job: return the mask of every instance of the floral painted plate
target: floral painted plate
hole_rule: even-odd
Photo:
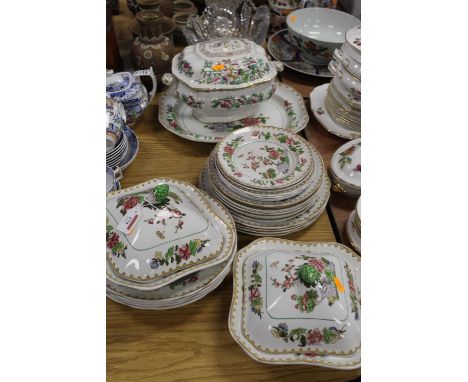
[[[266,102],[261,103],[257,113],[252,117],[233,122],[225,123],[204,123],[195,118],[192,114],[192,109],[187,105],[178,101],[176,96],[171,93],[172,89],[166,94],[161,97],[159,111],[159,122],[169,131],[186,139],[201,142],[215,143],[220,141],[231,133],[237,129],[254,125],[270,125],[296,132],[304,129],[308,122],[309,118],[302,96],[291,87],[281,83],[277,83],[276,91],[272,98]]]
[[[276,364],[308,364],[340,369],[352,369],[360,367],[360,328],[358,335],[358,345],[356,350],[348,355],[332,355],[346,342],[352,342],[352,325],[347,325],[344,329],[336,327],[337,321],[328,321],[327,311],[332,310],[342,317],[347,314],[351,322],[359,322],[360,306],[360,264],[358,256],[341,244],[331,243],[296,242],[283,239],[263,238],[255,241],[236,254],[233,266],[233,295],[229,318],[229,328],[233,337],[248,355],[260,362]],[[329,280],[334,275],[342,277],[343,285],[330,284]],[[258,321],[247,327],[243,317],[245,309],[252,320]],[[323,348],[327,354],[305,350]],[[301,286],[306,294],[305,300],[299,295]],[[352,309],[356,307],[355,311],[346,311],[346,306],[351,302]],[[301,269],[307,284],[301,280]],[[296,275],[296,265],[300,269]],[[261,343],[256,344],[252,338]]]
[[[347,189],[349,187],[360,190],[361,186],[361,139],[359,138],[343,144],[334,154],[331,161],[331,172],[337,177],[340,184],[344,184]]]
[[[225,175],[241,185],[256,189],[270,189],[291,187],[306,177],[314,168],[311,148],[307,141],[295,134],[273,127],[256,126],[240,129],[223,139],[217,147],[217,161],[218,167]]]
[[[331,133],[341,138],[352,140],[358,138],[362,135],[360,132],[353,131],[342,126],[336,123],[331,117],[327,110],[325,104],[325,100],[329,84],[325,84],[314,88],[310,95],[311,109],[315,117],[324,128]]]
[[[288,29],[279,31],[271,36],[268,42],[268,49],[273,58],[283,63],[287,67],[295,71],[305,74],[319,77],[332,78],[333,75],[328,68],[328,65],[316,65],[308,61],[304,57],[300,49],[290,42],[288,36]]]
[[[138,283],[152,282],[174,273],[219,257],[226,239],[222,232],[226,225],[211,209],[204,198],[194,187],[184,182],[161,178],[150,181],[134,187],[108,194],[106,205],[107,222],[106,227],[106,253],[108,262],[114,274],[125,280]]]

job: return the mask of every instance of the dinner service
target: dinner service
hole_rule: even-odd
[[[328,64],[332,57],[333,51],[341,46],[345,41],[345,37],[346,31],[355,26],[360,24],[360,20],[349,14],[334,9],[313,7],[311,8],[305,8],[296,10],[288,15],[286,21],[289,33],[292,35],[292,40],[311,62],[318,64]]]
[[[332,182],[332,191],[339,192],[351,197],[359,197],[361,192],[361,139],[359,138],[348,142],[338,148],[331,159],[330,170]]]
[[[176,96],[182,102],[191,107],[194,117],[204,123],[221,122],[230,122],[249,117],[256,113],[260,104],[269,100],[273,95],[276,89],[276,81],[277,69],[282,71],[283,65],[278,62],[271,62],[262,47],[247,39],[227,37],[208,41],[204,41],[184,48],[182,52],[175,55],[172,61],[172,73],[164,74],[162,80],[165,85],[169,86],[174,83]]]
[[[183,274],[178,272],[166,277],[164,282],[143,285],[135,283],[131,283],[126,280],[121,279],[112,272],[112,268],[107,264],[106,294],[115,301],[134,308],[158,310],[176,308],[197,301],[216,288],[230,272],[233,256],[237,250],[237,238],[233,219],[226,210],[219,202],[202,192],[197,192],[208,209],[217,215],[219,221],[230,227],[225,233],[222,251],[222,261],[212,260],[204,265],[193,266]],[[192,193],[196,190],[184,182],[181,186],[187,185]],[[180,240],[184,240],[183,234],[180,234]]]
[[[325,102],[330,84],[325,84],[314,88],[310,95],[311,109],[315,117],[324,128],[331,133],[339,137],[351,140],[361,137],[360,128],[358,132],[349,127],[346,127],[338,123],[332,116],[326,106]]]
[[[281,62],[284,66],[301,73],[314,76],[330,78],[334,76],[329,70],[327,65],[317,65],[308,61],[306,57],[304,57],[302,51],[290,41],[290,37],[286,28],[273,34],[268,41],[268,49],[272,57],[276,60]]]
[[[360,258],[348,248],[337,243],[298,242],[268,237],[256,240],[238,252],[233,259],[233,294],[229,317],[229,330],[234,339],[249,356],[260,362],[275,364],[302,364],[315,365],[339,369],[352,369],[360,367],[360,316],[361,312],[360,281]]]
[[[120,188],[120,184],[118,181],[123,177],[121,169],[118,166],[114,169],[108,166],[106,166],[106,193],[108,193],[112,191]]]
[[[261,46],[265,41],[270,23],[270,12],[268,6],[262,5],[257,8],[251,0],[224,0],[220,1],[211,1],[200,16],[195,15],[188,18],[187,26],[182,30],[188,43],[192,45],[204,41],[225,37],[239,37],[249,39]]]
[[[225,138],[216,145],[205,164],[199,177],[199,186],[209,194],[221,201],[230,212],[235,222],[237,231],[260,236],[274,234],[280,236],[305,228],[314,222],[324,210],[330,194],[330,182],[326,174],[322,159],[316,149],[300,136],[274,127],[266,126],[253,126],[240,129]]]
[[[305,128],[309,120],[309,117],[302,96],[291,87],[279,82],[276,85],[276,90],[272,97],[267,101],[260,104],[256,112],[253,116],[230,122],[218,123],[204,123],[195,118],[192,111],[193,109],[185,103],[181,102],[179,98],[175,96],[173,87],[161,97],[158,117],[161,124],[168,130],[173,133],[182,137],[193,141],[215,143],[220,141],[237,129],[254,125],[272,125],[296,133]]]
[[[361,199],[360,196],[357,202],[355,210],[353,210],[348,218],[346,225],[346,232],[349,240],[354,249],[360,254],[361,252]]]
[[[140,70],[133,73],[127,72],[121,72],[115,73],[111,70],[107,71],[106,82],[106,92],[115,100],[122,103],[125,109],[127,125],[132,125],[140,118],[144,110],[148,104],[153,98],[156,92],[157,86],[156,78],[152,67],[148,70]],[[140,78],[145,76],[150,77],[152,82],[152,89],[149,95],[145,87],[141,82]]]

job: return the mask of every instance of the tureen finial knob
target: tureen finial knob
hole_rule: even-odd
[[[166,184],[160,184],[153,189],[153,194],[158,204],[165,202],[166,198],[167,199],[169,192],[169,186]]]
[[[317,271],[313,266],[308,264],[304,264],[300,269],[299,271],[299,275],[301,279],[305,284],[309,284],[314,285],[320,278],[320,272]]]

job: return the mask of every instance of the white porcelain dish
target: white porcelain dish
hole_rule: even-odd
[[[150,289],[174,281],[167,277],[176,273],[177,278],[183,277],[193,267],[215,260],[215,265],[226,260],[222,250],[225,241],[233,242],[233,228],[229,226],[213,212],[200,192],[187,183],[170,179],[160,178],[134,187],[108,194],[107,203],[106,251],[108,264],[115,276],[112,280],[120,284],[119,279],[127,281],[123,285],[137,283]],[[130,221],[131,232],[121,230],[122,221]],[[140,217],[135,221],[133,211]]]
[[[255,114],[260,104],[269,100],[273,95],[276,89],[276,81],[277,69],[282,71],[282,64],[278,62],[274,63],[269,60],[263,48],[249,40],[238,38],[223,38],[203,42],[187,47],[173,58],[172,65],[172,74],[166,73],[163,77],[163,81],[167,86],[175,82],[177,97],[184,103],[191,107],[194,117],[205,123],[220,122],[230,122],[249,117]]]
[[[237,129],[254,125],[269,125],[284,129],[296,133],[304,129],[308,122],[309,118],[302,96],[291,87],[278,82],[276,86],[276,91],[272,98],[265,102],[260,104],[256,112],[253,116],[231,122],[219,123],[204,123],[195,118],[191,107],[180,101],[175,95],[172,88],[161,97],[158,117],[161,124],[169,131],[183,138],[194,141],[212,143],[217,143]]]
[[[332,158],[330,168],[334,184],[333,190],[339,192],[343,192],[347,195],[354,197],[358,197],[360,195],[361,187],[361,139],[359,138],[346,143],[337,149]]]
[[[335,135],[341,138],[347,139],[349,140],[359,138],[361,135],[361,133],[344,127],[335,122],[331,117],[325,105],[325,100],[328,90],[329,84],[325,84],[314,88],[310,95],[311,109],[315,117],[326,130]]]
[[[269,238],[263,238],[255,241],[236,254],[233,265],[233,295],[229,319],[229,329],[234,338],[248,355],[261,362],[288,364],[312,364],[335,368],[351,369],[360,367],[360,261],[357,255],[346,247],[336,243],[320,243],[298,242]],[[344,325],[338,329],[340,323]]]
[[[289,14],[286,20],[289,32],[293,36],[295,43],[308,58],[318,64],[327,64],[332,58],[333,51],[341,46],[345,41],[345,37],[346,31],[355,26],[360,24],[360,20],[346,13],[332,9],[315,7],[309,8],[299,9]]]

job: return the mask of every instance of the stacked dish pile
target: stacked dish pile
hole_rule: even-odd
[[[346,232],[349,240],[354,249],[359,253],[361,253],[361,199],[360,196],[357,202],[355,210],[351,213],[347,221],[346,228]]]
[[[260,362],[272,364],[301,364],[314,365],[338,369],[359,369],[361,360],[360,323],[361,298],[360,293],[360,258],[348,248],[338,243],[296,242],[283,239],[263,238],[255,241],[237,253],[233,265],[233,294],[229,318],[229,329],[234,339],[249,356]]]
[[[330,193],[330,184],[320,154],[311,144],[299,136],[275,127],[255,126],[240,129],[223,139],[211,153],[200,175],[200,187],[214,197],[221,201],[231,213],[235,221],[238,231],[258,236],[272,235],[281,236],[303,229],[313,223],[325,209]]]
[[[330,168],[332,184],[332,191],[339,192],[351,197],[359,197],[361,193],[361,138],[343,144],[334,154],[332,158]]]
[[[328,66],[334,76],[330,84],[326,84],[315,88],[310,95],[312,112],[325,129],[338,136],[343,138],[350,139],[360,137],[361,131],[361,29],[360,25],[350,29],[346,34],[346,41],[340,49],[336,49],[333,54],[333,59]]]
[[[114,100],[107,94],[106,99],[106,166],[113,168],[119,167],[123,171],[134,159],[138,152],[139,144],[138,139],[133,130],[126,125],[126,117],[125,110],[122,104]]]
[[[229,272],[233,257],[237,248],[237,237],[234,223],[231,216],[220,203],[186,182],[161,178],[152,180],[134,187],[112,192],[107,195],[106,212],[107,216],[106,233],[106,294],[115,301],[135,308],[156,310],[175,308],[191,303],[203,297],[217,287]]]

